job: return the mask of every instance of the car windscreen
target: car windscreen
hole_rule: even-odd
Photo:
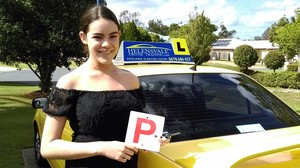
[[[241,74],[211,73],[175,74],[146,76],[140,77],[141,86],[143,87],[146,103],[144,112],[159,115],[165,117],[165,123],[164,130],[170,133],[180,133],[179,135],[172,137],[172,141],[182,141],[210,137],[251,132],[260,131],[291,126],[300,125],[300,118],[294,111],[266,89],[245,75]]]

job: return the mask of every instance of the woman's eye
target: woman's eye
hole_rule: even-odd
[[[93,36],[94,39],[101,39],[103,37],[99,36]]]

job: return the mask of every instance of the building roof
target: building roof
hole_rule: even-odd
[[[255,49],[267,49],[265,50],[272,49],[277,49],[279,48],[277,44],[274,44],[274,45],[268,40],[242,40],[236,39],[232,38],[234,39],[219,39],[217,42],[213,43],[213,49],[234,49],[241,45],[249,45],[253,47]]]

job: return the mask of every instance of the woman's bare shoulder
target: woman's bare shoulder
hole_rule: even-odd
[[[56,85],[57,87],[65,89],[74,89],[76,85],[79,80],[78,79],[80,78],[80,74],[78,70],[79,69],[76,69],[66,74],[59,78],[59,79]]]
[[[124,78],[125,79],[127,80],[125,81],[129,81],[131,86],[133,87],[131,88],[139,88],[139,80],[137,76],[131,72],[123,69],[121,69],[120,72]]]

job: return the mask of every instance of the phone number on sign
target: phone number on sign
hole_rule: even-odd
[[[170,57],[169,56],[168,61],[175,61],[188,62],[192,61],[190,57]]]

